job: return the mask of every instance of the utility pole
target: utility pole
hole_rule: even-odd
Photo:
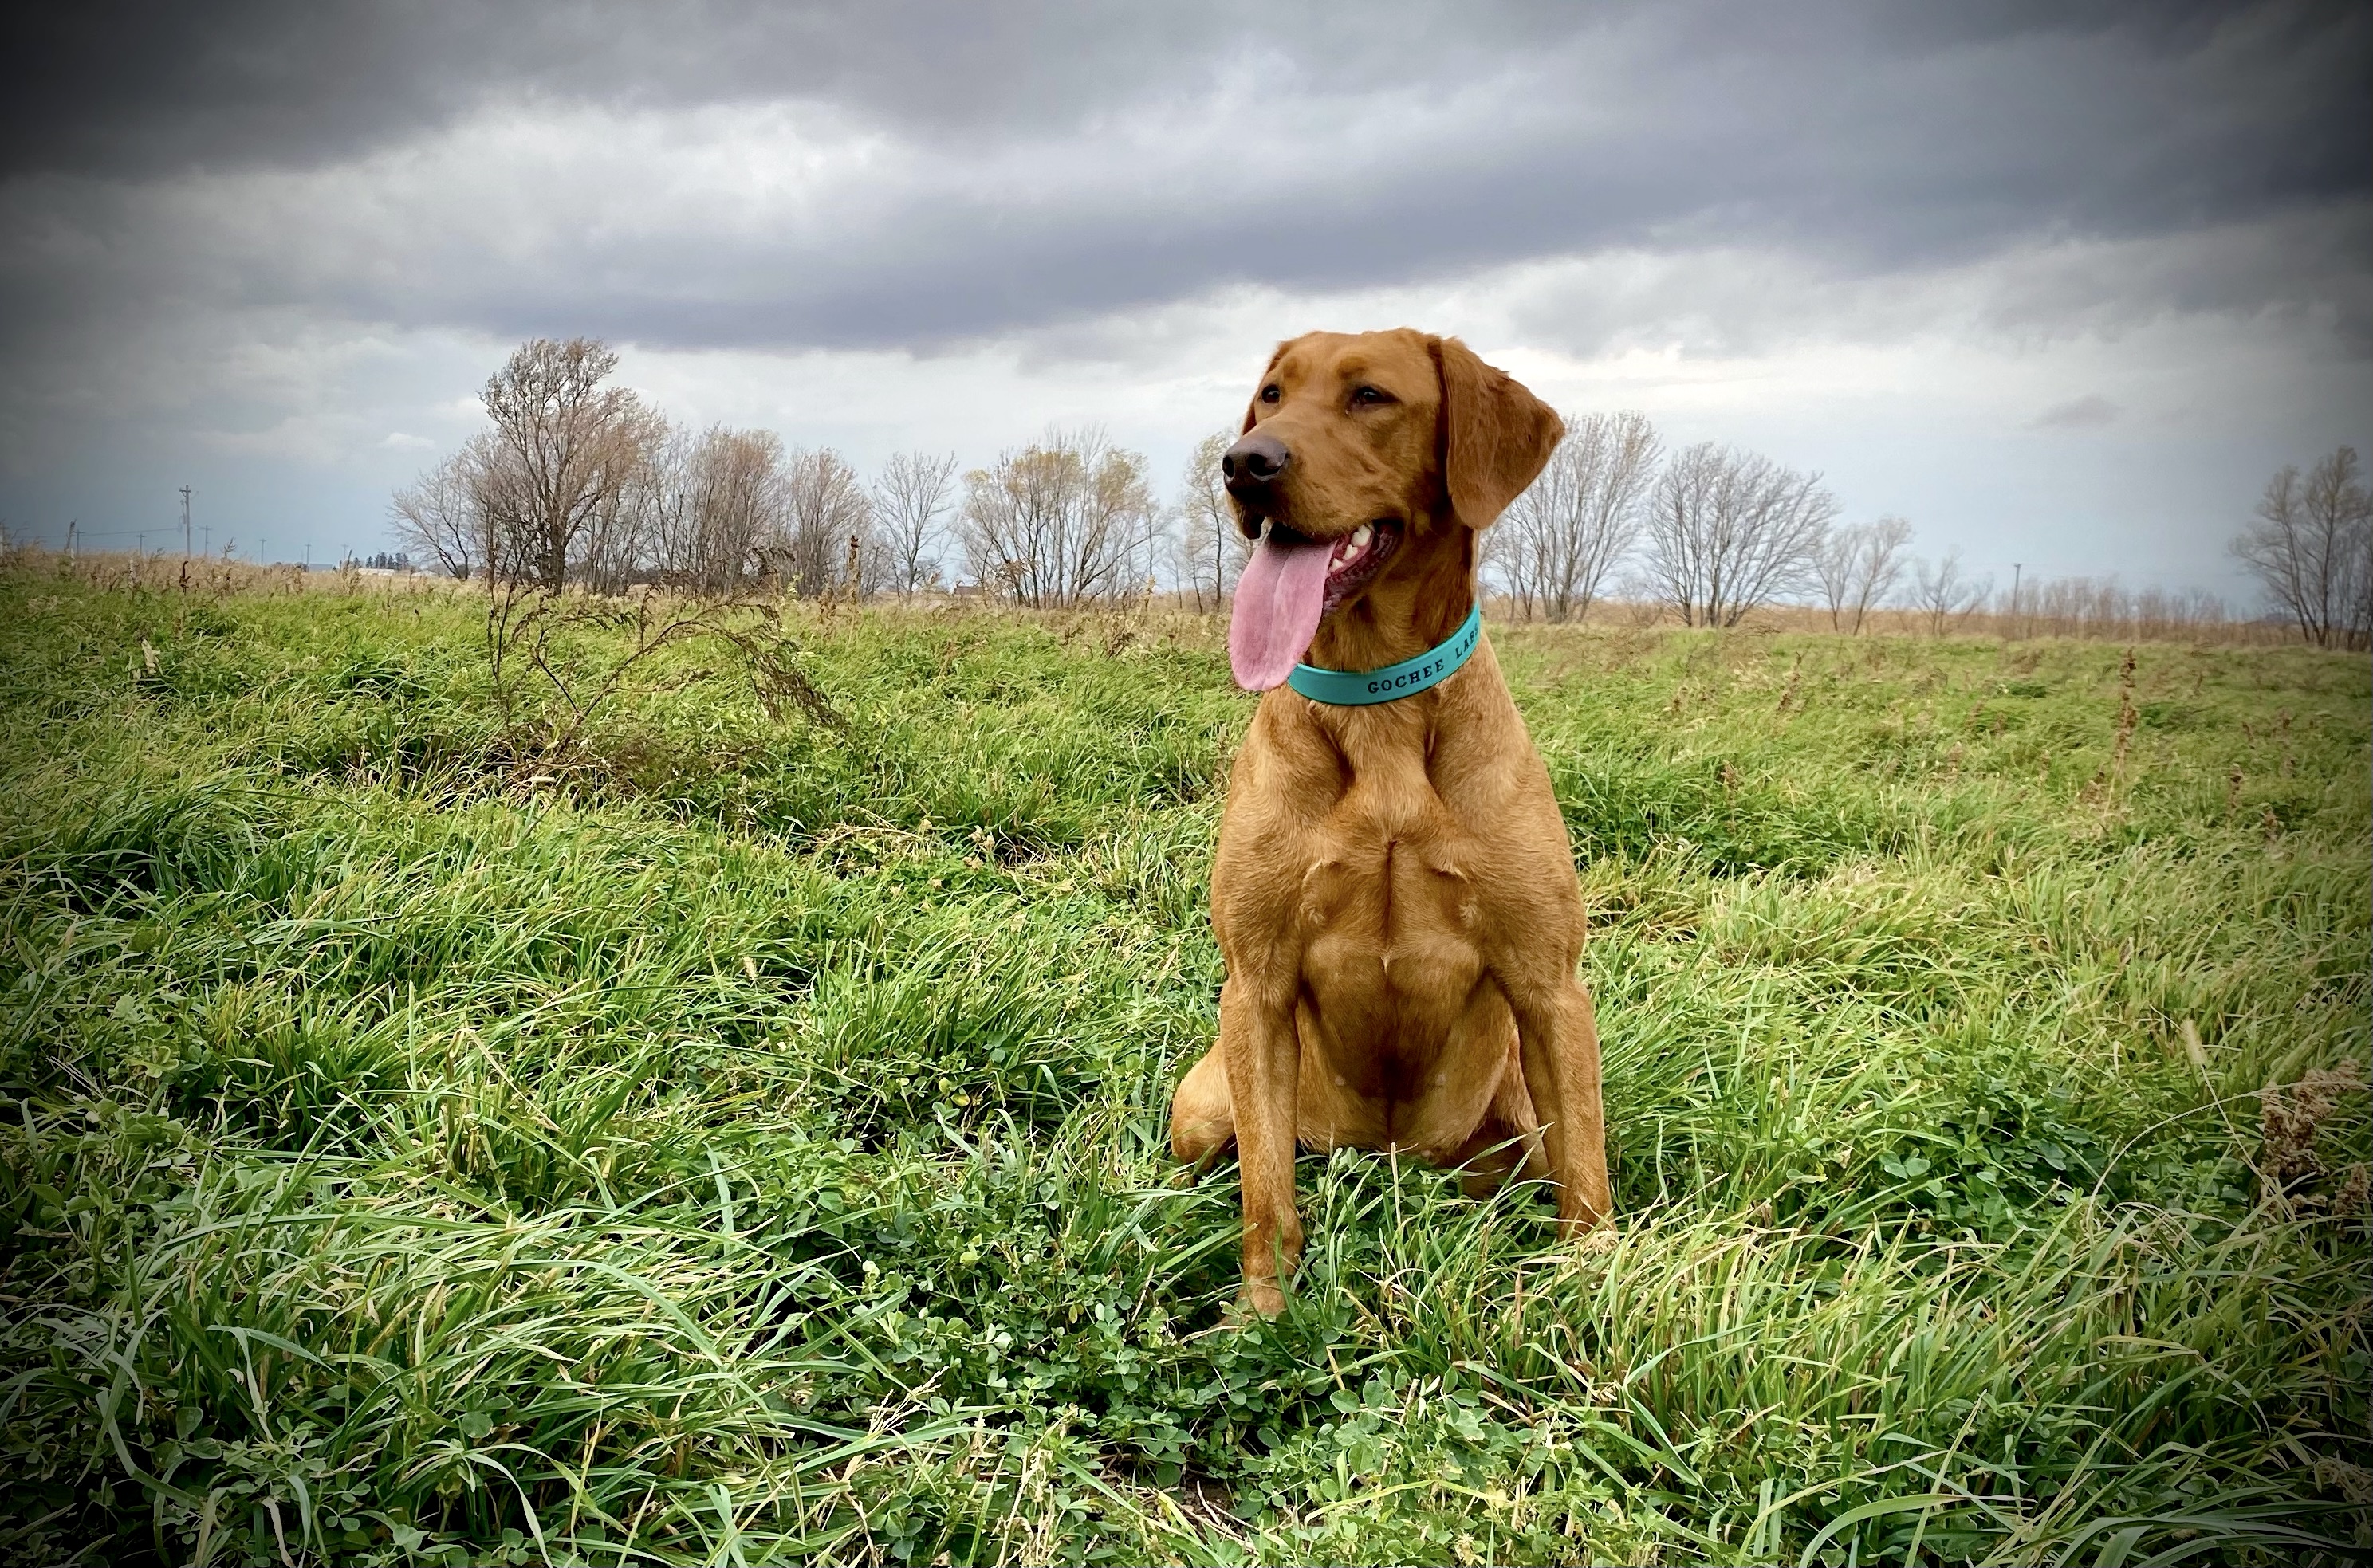
[[[180,488],[184,536],[184,557],[186,561],[192,553],[191,505],[191,486],[185,485]]]
[[[66,543],[66,554],[69,561],[75,558],[76,552],[76,533],[78,527],[78,519],[70,519]]]
[[[2023,563],[2014,562],[2014,585],[2011,598],[2011,613],[2014,629],[2024,621],[2020,595],[2020,576]]]
[[[212,554],[210,539],[211,531],[210,525],[203,525],[199,528],[205,553],[208,555]]]

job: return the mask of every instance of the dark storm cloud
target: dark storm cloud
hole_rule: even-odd
[[[6,95],[12,241],[0,284],[66,323],[133,296],[236,307],[305,305],[370,319],[497,332],[582,330],[670,345],[930,346],[1201,295],[1232,285],[1335,292],[1607,250],[1764,249],[1850,278],[1969,262],[2021,244],[2178,235],[2287,220],[2314,255],[2245,255],[2181,285],[2220,308],[2326,303],[2363,331],[2331,251],[2361,235],[2373,117],[2363,90],[2373,29],[2352,10],[2300,6],[1690,6],[1079,7],[894,4],[789,8],[672,2],[625,6],[164,6],[55,11],[9,51],[25,90]],[[801,201],[696,175],[694,159],[601,119],[668,120],[677,142],[874,147]],[[579,145],[522,152],[497,130],[538,119],[576,128]],[[791,129],[701,128],[704,109],[752,113],[773,104],[795,114]],[[408,148],[441,173],[406,184]]]
[[[1046,127],[1183,77],[1240,41],[1318,49],[1342,80],[1391,73],[1405,43],[1424,40],[1426,60],[1486,53],[1564,30],[1554,6],[1508,7],[1446,18],[1420,5],[1372,10],[1355,31],[1309,17],[1285,33],[1256,6],[969,5],[961,0],[841,0],[793,6],[719,0],[646,0],[534,6],[434,0],[414,5],[321,5],[303,0],[238,0],[201,6],[176,0],[23,9],[0,25],[12,77],[0,113],[0,169],[150,174],[195,166],[305,163],[347,156],[497,101],[535,99],[648,106],[799,97],[826,97],[918,130]]]

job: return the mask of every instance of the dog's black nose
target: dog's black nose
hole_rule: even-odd
[[[1251,502],[1261,498],[1291,462],[1291,452],[1282,441],[1272,436],[1257,430],[1245,435],[1229,449],[1221,461],[1225,488],[1240,501]]]

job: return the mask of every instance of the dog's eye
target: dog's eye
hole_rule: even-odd
[[[1273,383],[1263,387],[1258,394],[1260,402],[1274,404],[1279,401],[1281,394],[1280,387]]]
[[[1350,402],[1353,407],[1383,405],[1394,401],[1389,394],[1374,386],[1363,384],[1355,388],[1350,394]]]

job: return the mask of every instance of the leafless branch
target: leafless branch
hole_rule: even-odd
[[[1177,509],[1182,525],[1178,544],[1178,578],[1181,587],[1194,595],[1198,614],[1218,610],[1224,601],[1245,558],[1246,547],[1227,496],[1221,465],[1223,456],[1238,436],[1233,429],[1222,429],[1204,437],[1194,449],[1186,467]]]
[[[904,598],[938,582],[942,568],[938,555],[945,541],[945,524],[953,507],[958,460],[954,453],[932,454],[917,451],[895,454],[884,463],[873,488],[872,511],[885,559],[888,586]]]
[[[977,579],[1032,607],[1064,607],[1125,598],[1136,591],[1135,569],[1152,542],[1156,508],[1147,483],[1142,455],[1115,447],[1099,428],[1051,430],[1036,443],[1003,455],[993,468],[968,472],[960,528],[969,562]]]
[[[1831,630],[1858,635],[1870,610],[1888,600],[1908,563],[1901,552],[1912,535],[1910,524],[1900,517],[1884,517],[1870,524],[1851,526],[1830,531],[1814,558],[1814,574],[1830,617]]]
[[[1639,534],[1662,443],[1643,413],[1630,412],[1565,416],[1567,434],[1540,475],[1485,535],[1486,560],[1496,565],[1525,617],[1563,621],[1584,618],[1614,566],[1628,554]]]
[[[1676,455],[1658,478],[1648,513],[1648,574],[1657,592],[1687,625],[1734,627],[1752,610],[1806,585],[1838,505],[1818,474],[1798,473],[1758,455],[1703,442]]]
[[[1912,607],[1926,618],[1931,636],[1941,637],[1988,599],[1992,590],[1992,578],[1971,579],[1963,571],[1958,552],[1949,552],[1935,563],[1916,562],[1913,568]]]
[[[2358,476],[2358,457],[2353,447],[2344,445],[2318,462],[2303,479],[2294,466],[2285,466],[2269,481],[2252,521],[2229,547],[2260,580],[2275,609],[2294,621],[2304,637],[2320,646],[2361,650],[2373,644],[2373,497]]]

